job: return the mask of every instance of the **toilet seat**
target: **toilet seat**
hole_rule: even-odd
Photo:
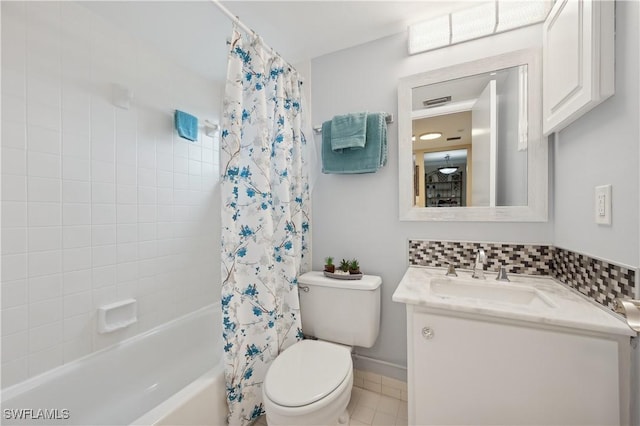
[[[265,395],[274,403],[282,407],[302,407],[318,401],[326,397],[339,387],[347,379],[351,377],[352,365],[350,350],[346,347],[326,342],[313,340],[303,340],[293,345],[280,354],[270,366],[263,384]]]

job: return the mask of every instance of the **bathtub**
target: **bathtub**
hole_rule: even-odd
[[[2,424],[103,425],[185,425],[189,424],[208,425],[225,425],[227,411],[223,373],[220,321],[220,304],[214,304],[162,325],[152,330],[3,390],[2,395]],[[22,420],[14,419],[23,416]]]

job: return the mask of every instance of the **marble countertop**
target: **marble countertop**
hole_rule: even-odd
[[[623,318],[616,315],[565,285],[549,277],[538,276],[510,275],[510,283],[495,281],[496,273],[485,273],[486,280],[478,280],[471,278],[471,272],[457,270],[458,277],[445,277],[446,269],[426,267],[412,266],[407,269],[392,297],[393,301],[427,308],[466,313],[479,314],[495,317],[570,328],[588,331],[627,336],[637,335],[626,323]],[[533,288],[537,296],[531,303],[516,304],[497,300],[489,300],[467,297],[438,294],[431,288],[434,278],[442,288],[451,282],[471,285],[475,282],[489,286],[507,286],[516,290],[521,289],[531,292]]]

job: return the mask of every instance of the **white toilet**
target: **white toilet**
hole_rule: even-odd
[[[371,347],[377,339],[380,319],[380,277],[366,275],[360,280],[337,280],[324,277],[323,273],[314,271],[301,275],[298,280],[299,285],[301,320],[304,334],[321,340],[307,339],[294,344],[281,353],[269,367],[263,385],[263,398],[268,426],[298,425],[330,425],[345,424],[349,421],[346,409],[350,399],[353,377],[353,368],[351,356],[351,346]]]

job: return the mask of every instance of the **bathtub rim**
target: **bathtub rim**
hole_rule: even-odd
[[[216,379],[221,380],[224,384],[224,366],[222,358],[219,363],[202,375],[197,378],[192,382],[188,384],[172,395],[130,423],[129,426],[145,426],[154,425],[166,418],[170,408],[178,409],[188,401],[184,396],[192,396],[197,393],[205,391]],[[225,392],[223,386],[220,392]]]
[[[32,390],[45,383],[63,376],[70,373],[82,364],[86,364],[94,358],[133,344],[145,338],[159,333],[161,329],[174,326],[179,323],[202,314],[208,310],[216,310],[220,311],[221,305],[220,300],[216,302],[206,305],[193,311],[158,325],[142,333],[130,337],[114,344],[90,353],[86,355],[32,377],[1,390],[0,404],[3,405],[14,398]]]

